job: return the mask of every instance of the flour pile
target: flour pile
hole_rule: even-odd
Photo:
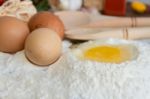
[[[35,66],[27,61],[23,53],[23,51],[15,54],[16,55],[12,55],[0,53],[0,99],[150,99],[150,46],[148,43],[138,42],[134,42],[130,41],[139,49],[139,55],[137,59],[132,61],[119,64],[109,64],[101,63],[86,61],[81,61],[75,57],[73,55],[66,46],[71,43],[64,42],[64,55],[59,61],[48,68],[42,68]]]

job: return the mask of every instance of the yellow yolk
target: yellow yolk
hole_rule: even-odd
[[[130,56],[131,53],[128,52],[130,51],[124,50],[122,48],[115,46],[99,46],[97,47],[91,48],[85,51],[84,54],[84,58],[87,59],[100,62],[104,62],[115,63],[119,63],[125,61],[130,58],[131,54]]]

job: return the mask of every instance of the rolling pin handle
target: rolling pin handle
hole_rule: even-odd
[[[131,27],[137,27],[137,18],[135,17],[131,17]]]
[[[122,34],[123,32],[123,39],[127,39],[125,40],[129,39],[129,33],[127,28],[124,28]]]

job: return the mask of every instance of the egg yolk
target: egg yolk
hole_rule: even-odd
[[[130,55],[130,53],[126,50],[124,50],[116,46],[99,46],[97,47],[91,48],[85,51],[84,54],[84,58],[90,60],[101,62],[117,63],[123,62],[124,61],[128,59],[129,59]]]

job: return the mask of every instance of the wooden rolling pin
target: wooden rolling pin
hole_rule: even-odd
[[[150,27],[143,27],[139,28],[128,28],[116,29],[104,31],[99,31],[99,32],[93,28],[93,29],[85,31],[85,30],[84,28],[84,32],[82,28],[77,30],[71,30],[66,32],[66,38],[77,40],[89,40],[98,39],[109,38],[113,38],[128,39],[146,39],[150,38]]]
[[[101,19],[95,22],[92,22],[81,27],[91,28],[95,28],[108,27],[112,27],[110,28],[115,27],[139,27],[150,26],[150,18],[146,17],[138,17],[140,18],[132,17],[129,17],[125,18],[117,18],[111,19],[113,18],[109,19]]]

